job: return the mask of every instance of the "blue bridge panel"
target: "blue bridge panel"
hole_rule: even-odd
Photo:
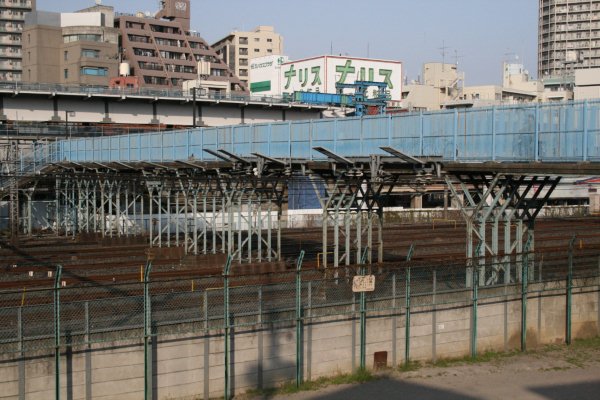
[[[600,161],[600,99],[595,101],[516,105],[472,109],[450,110],[357,118],[331,119],[193,129],[171,132],[66,140],[46,145],[38,145],[32,153],[21,155],[22,170],[37,168],[47,163],[65,160],[80,161],[160,161],[183,160],[191,158],[210,161],[215,158],[202,149],[226,149],[244,157],[256,152],[279,158],[297,158],[324,159],[323,155],[312,150],[319,145],[345,156],[366,156],[370,154],[383,154],[380,146],[391,146],[414,156],[441,156],[445,160],[468,161],[507,161],[518,162],[541,161]]]

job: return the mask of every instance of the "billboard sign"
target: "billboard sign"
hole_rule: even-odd
[[[282,92],[289,93],[296,91],[331,93],[336,93],[335,83],[353,83],[357,81],[371,81],[387,83],[392,100],[401,100],[402,86],[402,62],[395,61],[334,56],[323,56],[319,57],[283,63],[280,70],[281,78]]]

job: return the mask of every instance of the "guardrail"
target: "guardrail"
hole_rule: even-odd
[[[161,97],[170,98],[181,98],[192,99],[192,93],[178,89],[136,88],[111,88],[103,86],[90,86],[38,83],[5,82],[0,84],[0,91],[25,92],[36,92],[65,93],[87,95],[133,96]],[[241,93],[234,93],[225,94],[210,92],[197,95],[197,100],[248,102],[255,102],[273,104],[289,104],[293,100],[291,96],[280,96],[252,95]]]

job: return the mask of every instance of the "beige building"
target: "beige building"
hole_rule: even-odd
[[[247,86],[249,81],[250,71],[250,60],[260,57],[274,55],[283,55],[283,40],[282,36],[275,32],[273,26],[258,26],[254,31],[248,32],[242,32],[234,31],[224,38],[216,42],[212,46],[219,56],[240,79]]]
[[[464,74],[458,72],[458,67],[454,64],[440,63],[427,63],[423,65],[422,76],[419,82],[414,82],[404,85],[402,93],[402,107],[411,110],[436,110],[441,108],[447,102],[459,99],[462,92],[462,84],[464,80]]]
[[[538,79],[543,79],[567,75],[572,75],[572,70],[600,67],[600,0],[539,0],[538,57]]]
[[[36,0],[0,0],[0,82],[14,82],[21,81],[22,77],[22,33],[25,13],[30,12],[36,8]]]
[[[574,100],[581,100],[596,99],[600,98],[600,68],[596,68],[594,69],[582,69],[575,71],[575,77]]]
[[[28,82],[91,85],[107,86],[110,78],[118,75],[118,30],[114,28],[114,12],[113,7],[98,5],[73,13],[57,13],[37,11],[27,15],[23,32],[23,81]]]

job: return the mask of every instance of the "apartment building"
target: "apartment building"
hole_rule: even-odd
[[[12,82],[21,81],[22,77],[22,32],[25,12],[26,13],[36,9],[36,0],[0,0],[0,82]]]
[[[539,0],[538,57],[538,79],[550,79],[558,77],[568,77],[572,84],[575,69],[600,67],[600,0]]]
[[[260,57],[283,54],[283,40],[282,36],[274,31],[274,27],[270,26],[258,26],[254,31],[244,32],[234,31],[227,36],[219,40],[212,45],[218,55],[241,80],[247,86],[250,79],[251,70],[250,67],[250,60]]]
[[[198,79],[198,66],[201,61],[210,62],[210,70],[207,76],[202,77],[205,87],[216,92],[222,92],[223,82],[227,83],[227,91],[240,92],[247,92],[247,86],[238,79],[212,48],[196,33],[190,30],[190,0],[166,0],[161,2],[161,10],[155,15],[140,13],[133,15],[121,15],[116,19],[115,26],[120,30],[121,55],[122,61],[129,64],[132,76],[137,76],[140,86],[162,88],[181,87],[185,81]],[[210,82],[216,82],[212,89]]]
[[[114,28],[114,7],[97,5],[72,13],[60,13],[37,11],[27,14],[23,31],[23,82],[30,82],[68,84],[108,86],[110,78],[118,75],[118,30]]]

